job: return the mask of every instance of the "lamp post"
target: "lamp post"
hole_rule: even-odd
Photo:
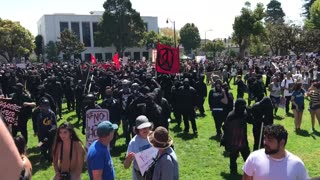
[[[174,37],[174,46],[176,49],[176,38],[175,25],[175,21],[173,21],[168,18],[167,17],[166,23],[170,23],[169,22],[173,23]]]
[[[210,31],[214,31],[211,29],[207,30],[205,32],[205,47],[206,45],[206,39],[207,41],[206,37],[206,33]]]

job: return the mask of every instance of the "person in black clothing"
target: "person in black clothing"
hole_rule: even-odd
[[[84,99],[83,104],[84,102],[84,107],[82,113],[82,134],[85,134],[86,124],[86,112],[91,109],[101,109],[101,107],[97,104],[96,103],[96,99],[94,95],[92,94],[88,94]]]
[[[256,76],[256,80],[253,85],[252,90],[253,95],[255,98],[255,102],[259,102],[264,96],[265,95],[267,95],[266,89],[264,84],[263,81],[262,76],[263,75],[259,74]]]
[[[36,120],[36,125],[34,130],[35,134],[37,134],[39,142],[41,153],[44,158],[50,162],[52,162],[52,148],[53,142],[56,132],[57,126],[56,117],[52,110],[50,108],[50,103],[48,99],[44,98],[43,98],[40,103],[39,107],[40,111],[37,115]]]
[[[113,92],[111,88],[109,87],[107,87],[104,97],[105,97],[104,101],[100,104],[100,107],[103,109],[108,109],[109,111],[110,121],[112,124],[116,124],[119,125],[121,120],[121,108],[119,102],[113,96]],[[117,130],[115,132],[115,136],[112,140],[110,144],[110,147],[111,149],[115,147],[116,140],[118,135]]]
[[[204,74],[200,75],[199,81],[196,82],[196,86],[195,87],[197,94],[197,103],[198,101],[197,105],[199,109],[200,113],[200,116],[204,117],[205,116],[205,112],[204,107],[203,105],[207,96],[207,87],[204,81],[205,76],[203,75]]]
[[[253,125],[254,145],[254,150],[257,150],[259,145],[260,131],[261,131],[262,121],[264,124],[264,126],[271,125],[273,124],[273,118],[274,120],[273,111],[273,107],[271,99],[268,97],[264,97],[261,101],[254,104],[251,109],[253,118]],[[260,147],[263,148],[263,141],[261,141],[261,143]]]
[[[228,84],[224,83],[222,86],[222,87],[226,94],[228,100],[227,104],[225,104],[223,108],[225,119],[228,115],[230,111],[231,112],[233,109],[234,104],[234,100],[232,92],[229,91],[229,89]]]
[[[183,111],[181,112],[183,117],[185,129],[184,130],[185,134],[189,132],[189,120],[191,121],[192,129],[193,129],[193,133],[196,134],[198,133],[195,119],[195,112],[194,110],[197,105],[196,103],[196,99],[197,95],[196,94],[196,90],[192,87],[190,86],[188,77],[183,81],[183,86],[178,89],[177,96],[177,102]]]
[[[83,107],[84,90],[84,85],[81,80],[78,80],[78,83],[75,88],[75,92],[73,93],[75,93],[76,105],[76,115],[77,113],[78,122],[82,121],[81,120],[81,111]]]
[[[225,113],[224,114],[223,108],[227,103],[228,105],[228,99],[226,93],[222,88],[222,84],[221,80],[217,80],[214,85],[212,89],[210,90],[208,100],[210,109],[211,109],[215,124],[217,135],[216,135],[220,140],[221,134],[222,136],[221,129],[222,123],[226,120]]]
[[[242,98],[244,97],[244,93],[247,91],[247,87],[243,80],[242,79],[240,74],[239,76],[238,74],[237,79],[235,83],[236,86],[237,84],[237,100],[238,98]]]
[[[179,128],[180,128],[181,122],[181,114],[182,110],[180,106],[182,104],[180,103],[179,103],[177,98],[178,96],[178,92],[179,92],[178,90],[182,85],[179,80],[175,80],[174,84],[171,89],[171,104],[173,111],[174,116]]]
[[[158,88],[156,88],[153,92],[155,97],[154,98],[155,103],[161,107],[161,121],[157,127],[153,127],[156,128],[159,126],[165,127],[168,131],[169,129],[169,122],[171,111],[171,107],[167,100],[166,99],[162,97],[162,93],[160,89]]]
[[[225,147],[228,152],[230,152],[230,157],[229,155],[230,163],[230,173],[233,174],[237,174],[237,164],[236,162],[240,152],[244,161],[247,159],[250,153],[247,136],[247,123],[251,123],[252,121],[251,117],[247,114],[246,109],[246,102],[245,100],[240,98],[236,100],[234,110],[231,111],[227,117],[226,121],[224,122],[223,127],[224,135],[221,141],[221,142]]]
[[[61,84],[57,79],[56,77],[50,77],[49,79],[48,77],[48,82],[45,86],[48,93],[49,94],[53,97],[56,103],[57,109],[57,114],[59,114],[59,119],[62,119],[62,99],[64,92],[63,94],[63,89]]]
[[[27,124],[28,120],[31,116],[32,112],[32,108],[36,106],[36,105],[35,101],[34,103],[30,96],[24,89],[23,85],[21,83],[17,83],[16,87],[15,88],[15,92],[12,97],[11,102],[18,105],[22,107],[18,115],[18,121],[17,125],[13,125],[12,130],[12,134],[14,138],[20,130],[21,133],[26,140],[26,144],[28,141],[28,137]]]
[[[64,87],[65,95],[67,103],[67,108],[70,113],[71,109],[73,112],[75,108],[75,98],[74,91],[75,89],[72,78],[71,77],[67,77],[65,82]]]

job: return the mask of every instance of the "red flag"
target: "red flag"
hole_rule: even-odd
[[[179,59],[179,48],[173,48],[169,46],[161,45],[163,44],[158,43],[157,46],[157,50],[156,67],[156,71],[160,73],[168,74],[172,74],[179,73],[180,60]]]
[[[115,63],[117,70],[120,70],[120,66],[119,55],[117,52],[113,57],[114,58],[112,58],[114,63]]]
[[[96,64],[97,62],[95,57],[91,54],[91,64]]]

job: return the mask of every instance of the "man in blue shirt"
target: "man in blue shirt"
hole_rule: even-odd
[[[115,176],[114,169],[111,156],[109,151],[108,148],[109,143],[110,143],[114,136],[114,132],[118,127],[119,126],[108,121],[103,121],[98,125],[97,130],[98,140],[94,141],[90,146],[88,150],[87,161],[87,165],[90,178],[90,180],[114,180]]]

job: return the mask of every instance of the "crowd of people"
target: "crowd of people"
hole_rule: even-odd
[[[55,170],[55,179],[79,179],[87,152],[87,166],[90,179],[115,179],[115,174],[110,153],[116,145],[118,137],[118,126],[122,126],[128,149],[124,163],[124,168],[128,169],[132,164],[132,179],[139,180],[146,178],[141,173],[135,160],[135,154],[151,147],[159,149],[155,166],[152,175],[152,179],[173,180],[179,179],[179,165],[177,156],[174,150],[173,141],[169,135],[169,126],[172,118],[176,122],[179,128],[184,128],[183,133],[189,133],[191,123],[192,133],[197,137],[198,131],[196,120],[197,116],[205,116],[204,104],[207,97],[216,130],[216,137],[229,153],[231,174],[237,174],[237,165],[236,161],[240,152],[246,162],[243,168],[245,179],[271,179],[309,179],[308,174],[302,161],[297,157],[285,150],[288,134],[284,127],[272,124],[280,106],[284,106],[287,115],[291,117],[291,109],[293,113],[296,133],[300,133],[306,95],[310,97],[309,111],[312,119],[312,130],[315,131],[315,118],[317,118],[320,126],[320,100],[318,70],[320,61],[311,58],[303,59],[293,59],[289,57],[265,57],[255,58],[251,57],[241,61],[228,58],[223,58],[205,62],[187,61],[180,64],[180,73],[172,75],[156,73],[152,63],[144,62],[129,62],[118,70],[110,63],[106,66],[84,64],[80,65],[64,64],[54,64],[49,66],[44,64],[29,64],[23,69],[8,65],[0,66],[1,100],[16,104],[22,107],[15,124],[6,124],[13,137],[20,141],[19,151],[24,160],[21,138],[27,145],[28,141],[27,121],[32,118],[34,134],[38,137],[42,160],[52,162]],[[99,124],[97,128],[98,139],[86,150],[71,124],[67,122],[62,123],[58,127],[58,121],[63,119],[62,106],[65,98],[67,105],[67,110],[76,112],[78,122],[82,124],[82,133],[86,134],[86,112],[91,109],[109,109],[110,122],[105,121]],[[247,123],[253,124],[254,147],[251,156],[247,135]],[[285,160],[273,170],[262,168],[268,164],[273,164]],[[230,83],[237,86],[237,94],[233,95],[230,89]],[[293,169],[282,171],[287,162]],[[256,158],[263,159],[263,163],[256,164]],[[31,168],[25,168],[30,173],[24,173],[31,176]],[[248,101],[243,99],[246,92],[248,96]],[[17,136],[17,132],[21,132],[21,136]],[[269,97],[266,90],[270,92]],[[299,170],[295,171],[297,165]]]

